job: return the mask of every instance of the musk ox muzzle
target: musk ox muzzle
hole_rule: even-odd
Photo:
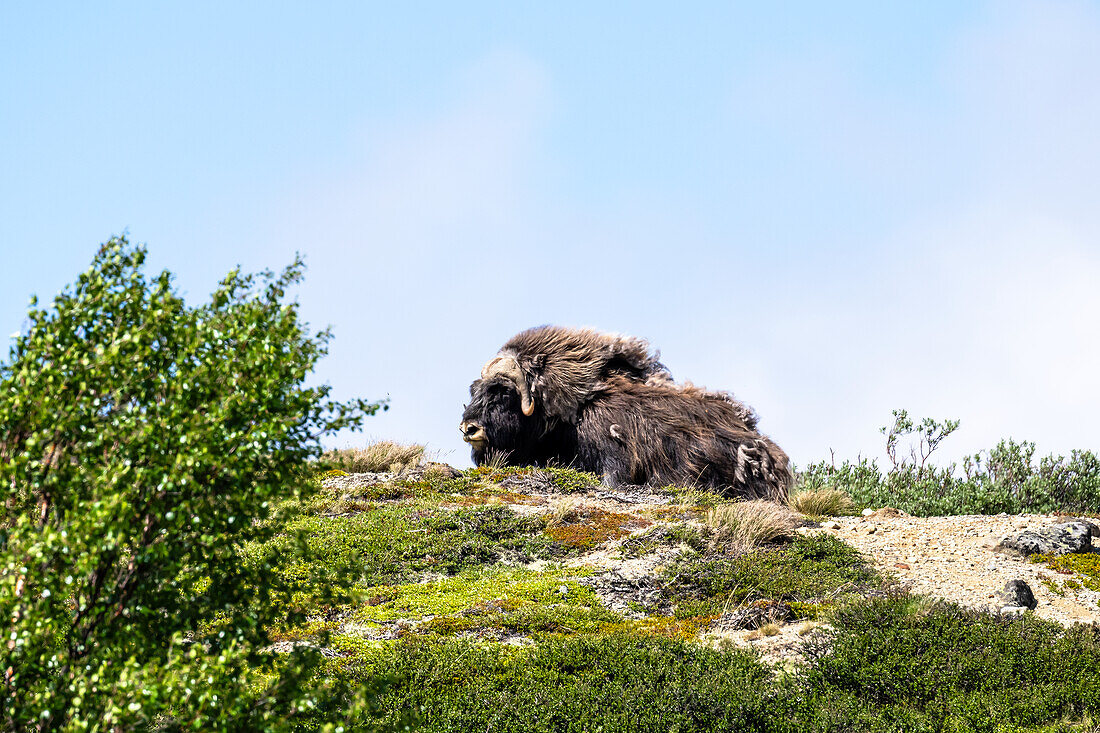
[[[481,376],[471,386],[471,400],[464,412],[459,431],[471,446],[473,461],[479,465],[498,453],[509,465],[568,465],[599,474],[610,484],[694,485],[745,498],[785,499],[792,479],[788,457],[774,442],[758,431],[755,411],[728,393],[675,383],[656,352],[642,339],[590,330],[545,326],[527,330],[510,339],[482,369]]]
[[[488,440],[484,427],[476,423],[463,421],[459,427],[463,440],[475,446],[487,444]]]

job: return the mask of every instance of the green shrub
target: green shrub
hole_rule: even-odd
[[[333,662],[333,672],[356,677],[391,672],[397,681],[379,701],[386,715],[396,719],[406,710],[416,710],[423,731],[499,730],[540,732],[585,731],[749,731],[782,730],[787,726],[783,700],[770,695],[767,670],[747,652],[723,652],[656,636],[600,635],[550,638],[528,649],[478,645],[461,641],[428,642],[409,640],[386,648],[365,650],[360,657]]]
[[[904,410],[894,411],[895,423],[882,431],[887,434],[887,453],[893,465],[884,472],[872,461],[863,458],[855,462],[845,461],[839,466],[824,462],[812,464],[800,472],[792,495],[833,490],[845,492],[859,505],[875,507],[892,506],[917,516],[1011,513],[1092,512],[1100,505],[1100,457],[1088,451],[1075,450],[1068,456],[1047,456],[1036,460],[1034,443],[1002,440],[994,448],[966,457],[961,465],[951,464],[941,469],[927,462],[939,443],[958,428],[958,421],[940,422],[926,418],[915,426]],[[919,445],[911,449],[909,459],[899,458],[897,451],[900,436],[918,435]]]
[[[916,613],[909,597],[872,599],[832,613],[833,631],[817,639],[810,651],[811,666],[806,682],[822,696],[821,711],[843,719],[850,716],[909,720],[913,729],[987,731],[1005,730],[1006,723],[1024,728],[1100,713],[1100,628],[1081,625],[1068,628],[1027,615],[1013,619],[964,610],[950,603],[937,603]],[[843,728],[835,719],[830,725]]]
[[[797,535],[789,546],[776,549],[760,549],[733,558],[725,557],[690,558],[676,563],[665,570],[664,594],[668,602],[677,604],[677,616],[713,615],[736,608],[739,604],[761,599],[779,601],[816,601],[855,591],[879,588],[883,582],[858,551],[840,540],[823,533]]]
[[[830,629],[816,631],[804,648],[807,664],[778,674],[744,650],[716,649],[663,636],[626,633],[546,637],[534,646],[487,645],[452,639],[408,638],[386,645],[348,645],[348,657],[329,660],[328,672],[335,677],[352,681],[391,673],[394,683],[378,700],[384,715],[396,720],[406,711],[416,711],[423,730],[602,731],[854,731],[873,733],[972,731],[983,733],[1080,731],[1100,710],[1100,629],[1086,626],[1064,628],[1029,616],[1007,619],[905,595],[890,595],[833,609]]]
[[[203,730],[287,728],[335,692],[327,682],[310,680],[317,656],[306,651],[279,657],[261,652],[291,590],[268,571],[270,556],[242,563],[242,542],[262,540],[274,529],[266,519],[279,501],[310,488],[302,480],[308,461],[320,454],[319,437],[357,424],[380,407],[359,400],[344,404],[328,401],[329,388],[302,385],[318,359],[326,353],[329,332],[307,333],[285,291],[302,277],[300,259],[278,276],[228,274],[207,304],[191,308],[174,292],[169,272],[147,279],[143,272],[145,250],[115,238],[101,247],[90,268],[47,309],[31,308],[27,330],[17,338],[0,375],[0,617],[5,619],[5,643],[0,649],[0,704],[5,728],[132,730],[167,722]]]

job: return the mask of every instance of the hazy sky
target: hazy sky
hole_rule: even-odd
[[[0,332],[20,330],[30,293],[49,298],[88,266],[98,243],[121,231],[148,245],[153,269],[168,268],[192,303],[204,299],[232,266],[280,268],[301,250],[310,270],[298,297],[311,324],[334,326],[335,341],[318,374],[340,396],[391,397],[391,411],[369,420],[366,437],[425,442],[446,461],[469,465],[457,428],[470,380],[513,332],[544,323],[593,326],[650,338],[677,378],[732,391],[759,410],[762,427],[801,464],[827,456],[882,455],[881,427],[895,408],[963,423],[943,450],[950,459],[1009,436],[1036,441],[1043,452],[1100,448],[1100,9],[1096,2],[913,2],[629,4],[411,3],[4,3],[0,18]]]

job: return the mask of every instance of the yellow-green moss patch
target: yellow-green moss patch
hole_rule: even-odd
[[[1041,554],[1032,555],[1030,561],[1038,563],[1042,563],[1051,569],[1066,575],[1073,574],[1073,579],[1082,586],[1091,590],[1100,591],[1100,554],[1088,553],[1072,553],[1058,556]],[[1071,587],[1067,580],[1066,587]]]
[[[415,583],[369,589],[375,602],[365,604],[354,611],[352,618],[356,621],[380,621],[450,615],[464,612],[468,615],[516,610],[526,605],[568,602],[574,606],[593,607],[600,605],[598,598],[592,590],[575,582],[578,573],[559,569],[541,573],[509,566],[495,566],[486,568],[471,568],[451,577],[424,583]]]

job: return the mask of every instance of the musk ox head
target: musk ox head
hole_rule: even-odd
[[[653,384],[672,384],[671,375],[645,340],[587,329],[542,326],[527,330],[510,339],[482,369],[481,377],[470,386],[471,400],[465,409],[460,427],[464,439],[471,444],[474,463],[481,463],[492,453],[507,453],[510,462],[538,464],[562,458],[561,452],[569,449],[569,425],[576,423],[581,407],[596,393],[602,390],[610,376],[621,376]]]

